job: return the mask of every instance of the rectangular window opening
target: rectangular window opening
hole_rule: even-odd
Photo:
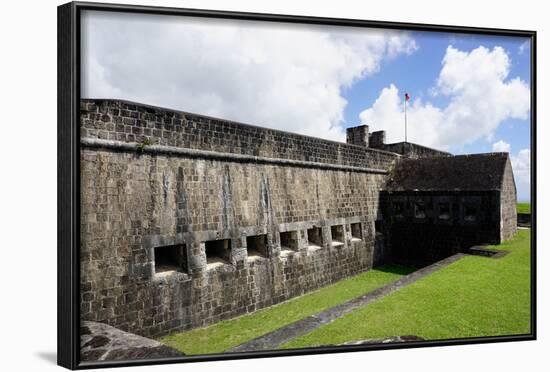
[[[281,232],[280,235],[281,249],[284,250],[289,250],[298,251],[299,249],[298,236],[298,232],[296,231],[289,231],[287,232]]]
[[[183,244],[176,244],[178,245],[163,246],[154,248],[154,266],[155,274],[162,274],[174,272],[187,272],[187,257],[186,246]]]
[[[443,220],[447,220],[450,219],[451,215],[450,210],[450,203],[446,202],[441,202],[443,203],[439,203],[439,219]]]
[[[308,243],[309,247],[315,248],[322,247],[323,245],[322,233],[322,229],[319,227],[314,227],[312,228],[307,230],[308,239]]]
[[[249,236],[246,238],[247,242],[247,253],[249,258],[258,257],[268,257],[268,251],[267,234],[262,234],[264,235]]]
[[[362,234],[361,223],[352,223],[351,226],[351,230],[352,240],[361,240],[363,239]],[[376,228],[376,224],[375,222],[375,226]]]
[[[464,210],[464,220],[467,221],[472,222],[476,221],[477,217],[477,209],[475,206],[471,205],[465,205]]]
[[[205,241],[205,248],[207,263],[207,265],[220,264],[227,263],[230,261],[231,247],[231,239],[223,239],[219,240]]]
[[[404,213],[404,203],[402,202],[394,202],[393,205],[393,209],[394,215],[398,217],[402,217]]]
[[[415,202],[415,218],[425,218],[426,216],[426,207],[424,203],[425,202],[420,201],[419,202]]]
[[[340,246],[344,245],[345,240],[344,233],[344,226],[342,225],[333,225],[335,226],[331,226],[331,233],[332,245],[335,246]]]

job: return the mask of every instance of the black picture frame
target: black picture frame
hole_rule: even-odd
[[[71,2],[58,7],[58,182],[58,319],[57,352],[59,365],[71,369],[148,365],[184,362],[192,362],[267,357],[390,349],[532,340],[536,340],[536,263],[537,208],[536,195],[536,48],[536,32],[532,31],[446,25],[424,24],[301,16],[158,7],[80,2]],[[80,16],[86,10],[184,16],[324,25],[378,28],[418,31],[453,32],[472,34],[528,37],[531,41],[531,200],[532,207],[531,262],[531,333],[519,335],[409,342],[404,344],[379,344],[319,347],[294,350],[276,350],[253,352],[188,356],[171,359],[153,359],[83,363],[79,359],[79,266],[80,166],[79,162],[80,142],[79,110],[80,92]]]

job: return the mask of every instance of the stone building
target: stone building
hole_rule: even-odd
[[[472,246],[481,243],[497,244],[512,237],[517,230],[516,192],[510,160],[507,153],[482,154],[414,159],[402,159],[397,162],[381,194],[386,201],[384,205],[382,222],[391,248],[391,261],[406,265],[423,266],[467,249]]]
[[[204,326],[275,304],[369,269],[374,265],[389,261],[423,264],[474,243],[499,242],[510,237],[515,231],[515,188],[508,154],[496,154],[461,157],[409,143],[385,144],[383,131],[369,134],[367,125],[348,129],[348,143],[341,143],[193,114],[117,100],[86,100],[81,101],[81,271],[81,319],[100,322],[147,337],[161,336],[170,332]],[[417,230],[422,230],[425,238],[434,237],[434,243],[424,250],[415,242]]]

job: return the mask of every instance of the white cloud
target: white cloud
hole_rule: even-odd
[[[413,97],[407,110],[408,132],[408,141],[443,149],[460,146],[471,143],[481,138],[491,140],[495,131],[504,120],[512,118],[527,119],[530,111],[530,91],[528,85],[519,78],[509,79],[510,65],[510,58],[502,47],[496,47],[491,50],[481,46],[469,52],[465,52],[449,46],[443,59],[440,73],[436,83],[431,92],[433,96],[445,96],[449,101],[446,106],[440,107]],[[389,87],[383,89],[375,103],[360,114],[361,121],[371,126],[372,130],[386,130],[388,142],[404,141],[404,120],[402,95],[392,83]]]
[[[511,157],[512,166],[516,177],[519,182],[529,183],[530,179],[530,159],[531,155],[530,153],[530,149],[521,149],[517,155]]]
[[[494,143],[493,142],[492,148],[494,152],[507,152],[509,153],[511,148],[510,144],[502,140],[500,140]]]
[[[524,42],[518,47],[518,54],[522,55],[525,51],[530,49],[530,40],[528,40]]]
[[[530,149],[521,149],[516,155],[512,155],[511,158],[512,167],[515,178],[518,196],[518,200],[526,201],[530,200],[530,184],[531,156]]]
[[[494,152],[506,152],[510,153],[510,157],[517,190],[518,200],[525,201],[530,200],[530,178],[531,154],[528,148],[520,150],[517,154],[511,154],[511,145],[503,140],[499,140],[498,142],[493,143],[492,148]]]
[[[88,97],[121,98],[301,133],[342,141],[346,139],[342,125],[344,109],[347,103],[341,93],[356,81],[378,71],[383,60],[402,54],[411,54],[416,48],[416,43],[406,33],[306,25],[299,25],[158,16],[141,16],[94,12],[83,15],[83,85],[82,96]]]

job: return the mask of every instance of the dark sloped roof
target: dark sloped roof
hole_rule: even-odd
[[[485,154],[462,155],[447,157],[438,157],[415,159],[399,159],[391,173],[386,187],[388,191],[408,191],[412,190],[429,191],[439,191],[462,190],[469,191],[492,190],[500,190],[508,159],[508,153],[489,153]]]

